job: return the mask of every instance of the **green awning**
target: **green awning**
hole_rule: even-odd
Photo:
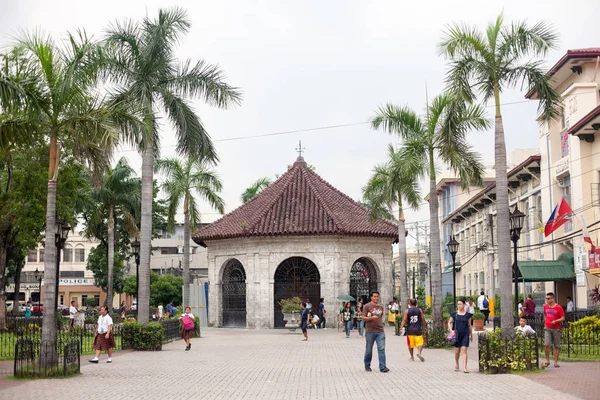
[[[572,254],[564,253],[555,260],[518,261],[518,266],[524,282],[566,281],[573,280],[575,277],[574,266],[574,260]]]

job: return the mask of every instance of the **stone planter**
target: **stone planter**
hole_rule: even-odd
[[[300,314],[298,311],[294,311],[296,312],[284,313],[284,321],[286,322],[285,327],[286,328],[291,329],[289,330],[294,331],[300,326],[298,325]]]
[[[483,331],[484,329],[484,320],[482,319],[478,319],[473,321],[475,331]]]

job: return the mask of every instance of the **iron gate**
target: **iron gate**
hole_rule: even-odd
[[[234,259],[229,261],[225,268],[223,273],[222,286],[223,318],[223,327],[235,327],[246,328],[246,276],[245,271],[241,263],[238,260]]]
[[[373,291],[377,291],[377,274],[375,269],[371,262],[363,257],[354,262],[350,272],[350,283],[349,294],[357,300],[362,297],[364,305],[365,304],[370,301],[369,295]]]
[[[302,257],[292,257],[285,260],[280,264],[275,272],[274,279],[274,299],[275,303],[274,308],[274,328],[283,328],[285,324],[281,310],[278,304],[280,300],[296,296],[306,301],[308,298],[314,307],[318,307],[320,296],[320,276],[317,266],[311,261]]]

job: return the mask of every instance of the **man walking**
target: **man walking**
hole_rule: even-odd
[[[384,308],[380,303],[380,296],[379,292],[375,291],[371,293],[371,301],[364,306],[362,314],[366,325],[366,349],[364,359],[365,370],[369,372],[372,371],[371,367],[373,344],[376,342],[377,346],[379,365],[380,372],[386,373],[390,370],[386,366],[385,343],[385,338],[383,318],[384,314]]]
[[[69,308],[69,329],[72,329],[74,325],[75,315],[77,314],[77,310],[75,306],[75,301],[73,301],[72,300],[71,305]]]
[[[479,296],[477,301],[479,310],[483,313],[485,317],[484,322],[486,324],[488,323],[489,313],[490,313],[489,308],[489,301],[483,290],[480,292],[480,296]]]
[[[422,351],[424,343],[423,333],[427,331],[426,321],[422,310],[417,305],[416,299],[409,299],[409,307],[405,312],[400,328],[400,332],[408,321],[407,336],[407,344],[410,355],[410,361],[414,361],[414,347],[418,350],[417,356],[421,362],[425,361],[422,355]]]
[[[326,313],[324,303],[324,298],[320,298],[319,310],[318,311],[319,322],[317,326],[323,329],[327,328],[326,327]]]
[[[544,306],[544,323],[545,329],[544,342],[546,361],[543,366],[544,368],[550,365],[550,346],[554,346],[554,367],[559,368],[558,361],[560,349],[561,331],[561,323],[565,321],[565,314],[563,308],[559,304],[555,303],[554,293],[551,292],[546,294],[546,304]]]

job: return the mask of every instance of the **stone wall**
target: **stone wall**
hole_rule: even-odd
[[[209,271],[209,326],[222,326],[222,297],[221,286],[223,270],[228,261],[234,258],[241,262],[246,272],[246,293],[247,329],[274,328],[274,274],[280,263],[290,257],[303,257],[312,261],[318,267],[321,283],[321,297],[325,297],[325,304],[327,312],[327,327],[335,327],[335,319],[340,303],[336,298],[349,292],[350,268],[357,259],[363,257],[371,261],[377,272],[378,286],[384,305],[392,299],[392,248],[390,238],[374,238],[327,236],[312,237],[295,236],[271,238],[266,237],[233,239],[206,241]]]

